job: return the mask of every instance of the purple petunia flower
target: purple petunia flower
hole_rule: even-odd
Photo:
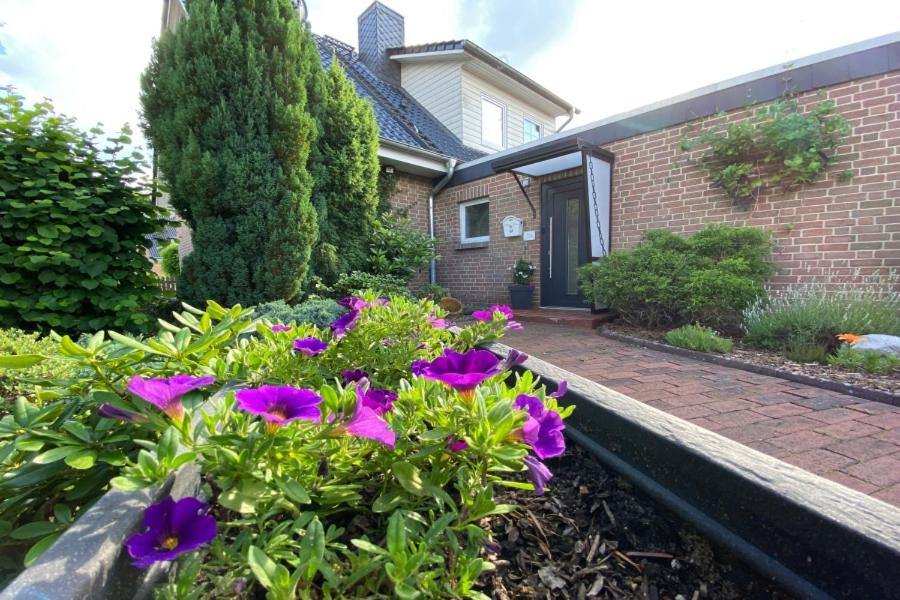
[[[185,497],[176,502],[169,496],[157,504],[149,506],[144,512],[144,520],[145,532],[131,536],[126,543],[130,555],[134,560],[134,567],[145,568],[156,562],[172,560],[182,554],[193,550],[213,540],[216,535],[217,526],[214,517],[207,515],[208,505],[193,497]]]
[[[329,346],[328,342],[325,342],[314,337],[296,339],[293,344],[293,349],[296,351],[301,352],[310,357],[323,353]]]
[[[471,315],[474,319],[485,322],[493,320],[493,311],[479,310],[477,311],[473,311]]]
[[[341,338],[354,326],[359,316],[359,310],[350,310],[331,323],[330,327],[335,338]]]
[[[549,394],[549,396],[558,399],[562,398],[567,392],[568,385],[566,380],[561,380],[559,383],[555,392]]]
[[[381,443],[391,449],[395,448],[396,435],[390,428],[388,423],[374,410],[365,404],[357,391],[357,403],[353,417],[346,423],[337,427],[334,431],[335,436],[349,434],[354,436],[373,440]]]
[[[422,376],[426,367],[430,365],[430,362],[426,360],[415,360],[411,365],[411,371],[414,376]]]
[[[293,326],[280,324],[275,324],[270,327],[271,331],[275,333],[290,331]]]
[[[529,357],[528,355],[513,348],[511,348],[506,359],[503,364],[504,369],[510,369],[523,364],[527,361]]]
[[[341,306],[344,307],[351,311],[359,311],[370,306],[368,302],[358,297],[354,296],[350,296],[342,299],[336,302]]]
[[[98,409],[98,413],[104,417],[137,423],[138,422],[147,422],[148,418],[144,415],[137,412],[121,408],[110,404],[104,403]]]
[[[537,456],[542,459],[551,458],[561,455],[565,450],[565,442],[562,432],[565,426],[559,414],[555,411],[546,409],[539,398],[521,393],[513,403],[513,408],[525,410],[529,416],[518,435],[522,440],[530,445]]]
[[[504,318],[511,319],[513,316],[513,312],[511,308],[507,305],[503,305],[495,304],[490,307],[491,312],[498,312],[502,314]]]
[[[499,360],[494,354],[486,350],[472,349],[463,354],[447,348],[443,355],[422,366],[421,374],[428,379],[440,381],[454,389],[469,401],[474,393],[474,389],[483,381],[501,372]]]
[[[262,386],[255,389],[245,389],[237,391],[235,397],[240,409],[253,414],[260,415],[267,421],[267,425],[270,431],[297,419],[316,421],[321,420],[321,412],[319,408],[322,398],[311,390],[296,388],[288,386]]]
[[[359,381],[364,378],[368,378],[369,374],[365,371],[361,369],[356,369],[352,370],[345,370],[340,373],[345,383],[355,382]]]
[[[369,381],[365,379],[361,379],[357,385],[356,391],[358,403],[371,409],[378,415],[382,415],[393,408],[393,403],[397,398],[397,394],[391,390],[383,389],[368,388]]]
[[[161,409],[174,421],[180,424],[184,416],[184,407],[181,401],[182,397],[192,390],[212,384],[216,380],[212,377],[195,377],[188,375],[178,375],[167,378],[152,378],[146,380],[136,374],[129,382],[127,387],[129,392],[154,405]]]
[[[430,313],[432,314],[428,317],[428,321],[431,326],[436,329],[443,329],[447,328],[447,324],[446,320],[442,318],[438,318],[434,313]]]
[[[518,330],[522,330],[523,326],[517,321],[513,320],[509,320],[506,325],[505,329],[509,331]]]
[[[447,445],[447,449],[452,452],[457,453],[470,447],[465,440],[457,438],[450,436],[449,441]]]
[[[528,455],[522,459],[528,469],[530,478],[535,487],[535,495],[541,495],[545,492],[546,483],[553,477],[553,473],[538,459]]]

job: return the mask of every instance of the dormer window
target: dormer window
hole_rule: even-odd
[[[527,117],[523,117],[523,143],[526,143],[540,139],[542,136],[542,128],[541,124]]]
[[[482,145],[497,149],[501,149],[505,147],[504,131],[505,113],[505,107],[501,104],[486,97],[482,96],[481,103],[482,130],[481,135],[481,139]]]

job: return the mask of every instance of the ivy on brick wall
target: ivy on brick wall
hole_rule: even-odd
[[[695,137],[682,139],[681,148],[685,152],[703,146],[703,153],[699,160],[715,184],[736,200],[755,200],[764,188],[778,187],[788,190],[813,182],[836,160],[835,152],[850,130],[849,124],[836,110],[832,101],[821,101],[804,113],[795,100],[785,98],[756,110],[751,118],[708,130]]]

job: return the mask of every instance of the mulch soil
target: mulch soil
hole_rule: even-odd
[[[803,375],[894,394],[900,394],[900,372],[895,371],[889,374],[881,375],[850,371],[838,367],[816,363],[801,363],[790,360],[775,352],[755,349],[744,346],[737,341],[732,351],[725,356],[746,363],[765,366],[789,373]],[[665,331],[648,329],[629,325],[619,322],[604,324],[604,328],[617,333],[664,343]]]
[[[550,483],[552,487],[543,497],[512,490],[502,490],[497,501],[516,504],[521,508],[517,512],[490,518],[489,526],[499,547],[494,555],[487,556],[497,565],[497,570],[488,576],[482,591],[499,600],[526,599],[560,599],[723,600],[783,600],[791,597],[711,544],[688,525],[654,502],[634,490],[630,483],[608,471],[581,448],[569,448],[565,456],[547,463],[555,475]]]

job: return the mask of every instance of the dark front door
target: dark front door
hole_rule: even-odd
[[[588,307],[578,289],[577,266],[588,262],[586,215],[582,177],[542,185],[541,266],[541,306]]]

